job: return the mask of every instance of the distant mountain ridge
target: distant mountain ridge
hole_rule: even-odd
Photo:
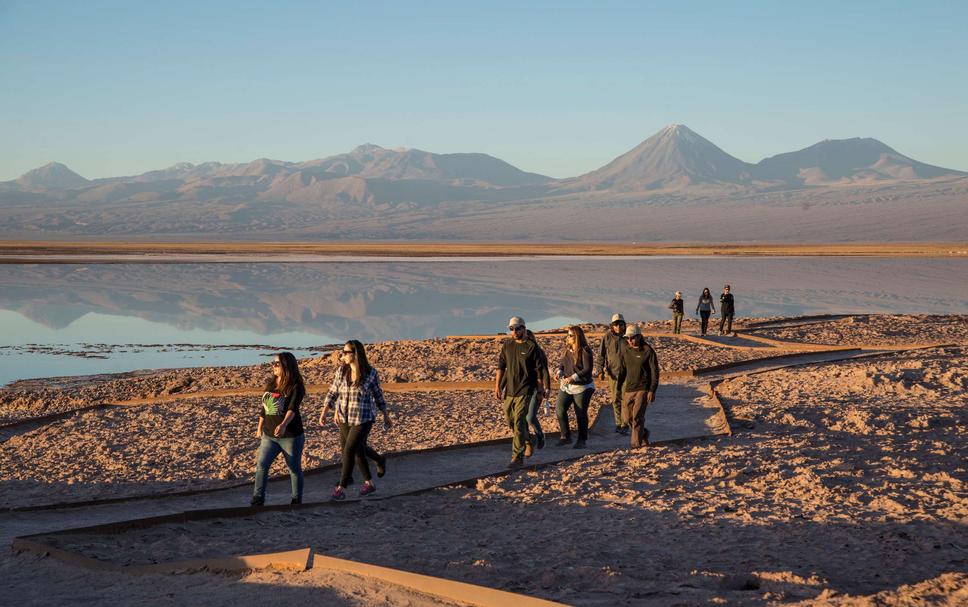
[[[437,154],[415,149],[389,149],[368,143],[348,152],[314,160],[292,162],[262,158],[246,163],[181,163],[138,175],[88,180],[59,163],[51,163],[0,185],[0,234],[46,236],[82,235],[234,235],[255,238],[271,233],[277,237],[493,239],[543,233],[551,217],[566,230],[567,238],[608,222],[607,238],[640,240],[643,224],[619,221],[619,217],[648,215],[647,227],[660,239],[707,238],[705,227],[670,214],[664,231],[655,208],[701,201],[703,218],[717,208],[731,221],[745,216],[753,224],[736,227],[744,239],[775,238],[785,229],[801,235],[799,227],[769,225],[764,216],[783,206],[784,222],[797,215],[789,209],[825,209],[801,217],[817,235],[864,233],[866,239],[878,240],[866,206],[870,201],[909,200],[903,210],[915,224],[898,223],[891,232],[917,229],[922,234],[960,234],[962,222],[968,224],[967,173],[921,163],[872,138],[824,140],[803,149],[766,158],[755,164],[741,161],[684,125],[670,125],[600,168],[577,177],[558,179],[524,171],[496,157],[478,153]],[[855,202],[846,207],[845,195]]]

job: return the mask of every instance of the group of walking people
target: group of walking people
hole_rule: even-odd
[[[659,367],[655,351],[645,341],[638,325],[628,326],[622,314],[614,314],[596,357],[581,326],[575,325],[566,328],[566,350],[552,373],[547,355],[519,315],[511,318],[508,324],[509,337],[501,343],[494,383],[494,396],[503,402],[506,421],[512,432],[512,456],[509,468],[523,467],[524,459],[545,446],[545,435],[539,421],[539,408],[555,395],[559,438],[555,444],[584,450],[588,436],[588,409],[596,389],[595,379],[608,381],[609,401],[613,408],[616,432],[631,435],[631,447],[647,446],[650,435],[644,424],[646,407],[654,400],[659,380]],[[369,464],[374,462],[377,478],[386,474],[387,458],[368,445],[368,438],[379,412],[382,416],[384,429],[390,430],[392,422],[377,372],[368,361],[363,343],[352,339],[343,345],[318,421],[325,427],[330,409],[339,432],[341,459],[339,480],[331,494],[332,500],[344,500],[347,488],[353,484],[354,463],[363,477],[359,495],[366,496],[376,491]],[[302,503],[304,480],[301,461],[306,438],[300,408],[307,391],[295,357],[290,351],[276,354],[261,402],[257,430],[259,441],[251,506],[263,506],[270,466],[282,454],[291,479],[291,504]],[[574,443],[569,416],[573,409],[575,421]],[[552,389],[552,374],[558,383],[557,391]]]
[[[735,314],[734,298],[730,285],[725,284],[719,299],[721,316],[719,330],[719,335],[729,335],[732,331],[732,324]],[[696,307],[696,314],[700,316],[700,332],[702,336],[706,336],[710,315],[717,313],[709,287],[703,289]],[[676,291],[673,299],[668,307],[673,313],[673,333],[681,334],[681,325],[684,314],[684,300],[680,291]]]

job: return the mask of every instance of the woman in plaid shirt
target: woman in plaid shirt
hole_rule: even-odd
[[[341,365],[336,371],[333,381],[327,394],[320,417],[320,425],[325,424],[325,417],[331,407],[335,408],[335,420],[340,430],[342,450],[341,475],[339,483],[331,495],[331,499],[340,500],[345,499],[345,488],[352,482],[352,470],[354,459],[363,476],[364,483],[359,492],[362,497],[376,491],[367,461],[368,456],[376,461],[378,476],[382,477],[385,470],[385,459],[367,446],[367,439],[379,409],[383,415],[385,429],[390,429],[391,423],[377,371],[369,365],[362,342],[351,340],[344,344],[341,355]]]

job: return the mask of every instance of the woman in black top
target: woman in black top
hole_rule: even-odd
[[[560,384],[556,405],[556,410],[560,432],[560,438],[557,443],[558,446],[570,444],[571,438],[568,416],[568,409],[574,404],[578,435],[573,449],[581,449],[585,447],[588,434],[588,408],[595,389],[592,377],[593,371],[593,355],[581,326],[574,325],[567,328],[567,349],[559,366],[558,373]]]
[[[288,351],[276,355],[272,365],[273,376],[267,380],[260,410],[257,434],[261,441],[258,453],[254,487],[251,505],[260,506],[264,504],[266,485],[270,467],[278,454],[282,453],[290,473],[291,485],[291,504],[299,504],[302,500],[304,479],[301,464],[301,458],[305,440],[300,412],[300,405],[305,395],[305,387],[294,355]]]

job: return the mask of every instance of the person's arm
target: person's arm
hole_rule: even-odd
[[[498,361],[498,366],[495,377],[494,393],[495,399],[502,400],[502,382],[507,364],[505,357],[505,344],[502,343]]]
[[[339,389],[338,382],[341,381],[341,369],[337,368],[327,394],[324,399],[323,407],[320,413],[319,420],[320,425],[325,425],[325,416],[331,406],[334,406],[339,393]]]
[[[605,349],[605,337],[606,339],[608,329],[606,329],[606,334],[604,334],[600,343],[598,359],[594,368],[593,375],[602,380],[604,379],[604,369],[606,360]]]
[[[582,375],[576,378],[576,381],[581,381],[584,385],[590,382],[591,377],[588,373],[588,370],[592,369],[593,361],[593,355],[590,348],[586,348],[581,351],[582,362],[581,366],[582,370]]]
[[[659,368],[656,352],[652,349],[650,356],[648,358],[648,362],[650,370],[650,384],[647,396],[649,402],[654,401],[655,393],[657,389],[659,381]]]
[[[542,357],[543,372],[542,376],[544,383],[545,392],[546,398],[551,392],[551,384],[550,367],[546,352],[541,351]]]
[[[623,387],[627,373],[624,356],[620,356],[619,361],[619,372],[616,378],[617,385],[620,390],[622,385]]]
[[[296,386],[293,390],[292,394],[286,399],[291,399],[291,403],[287,403],[288,405],[286,413],[282,421],[275,429],[273,435],[278,438],[284,434],[289,424],[299,411],[299,407],[303,399],[305,392],[304,388],[300,386]]]
[[[257,429],[256,437],[261,438],[263,433],[264,421],[265,421],[264,416],[264,411],[260,413]]]
[[[546,394],[544,379],[547,373],[546,368],[546,360],[543,352],[540,347],[535,343],[534,361],[536,378],[538,386],[537,387],[539,400]]]
[[[390,428],[392,424],[385,399],[384,393],[381,386],[377,371],[373,369],[370,376],[372,378],[370,387],[373,395],[374,401],[378,408],[383,413],[384,425],[386,428]]]

